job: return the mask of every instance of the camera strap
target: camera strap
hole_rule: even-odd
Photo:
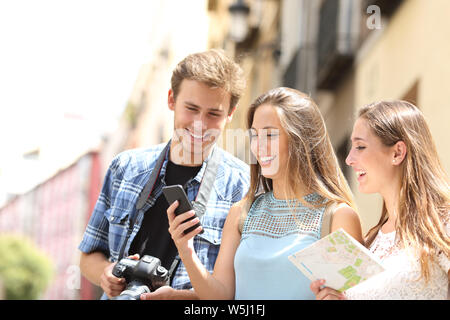
[[[219,163],[219,154],[213,145],[211,153],[207,162],[206,168],[201,181],[199,190],[193,205],[194,210],[199,218],[201,218],[205,212],[209,198],[210,192],[214,184]],[[119,253],[119,260],[124,257],[125,247],[134,228],[134,225],[138,215],[137,212],[144,207],[145,203],[152,193],[162,168],[163,163],[166,158],[170,148],[171,141],[169,141],[159,156],[154,168],[153,169],[149,179],[140,194],[136,206],[136,213],[131,220],[126,236]],[[175,271],[177,264],[176,257],[171,267],[171,271]],[[170,276],[173,274],[170,271]]]
[[[193,208],[196,214],[199,219],[203,216],[206,210],[209,198],[210,192],[214,184],[216,178],[217,170],[219,163],[219,158],[218,153],[215,146],[214,146],[209,157],[205,171],[203,175],[199,190],[197,194],[196,199],[193,203]],[[171,285],[173,280],[173,276],[179,264],[180,260],[178,254],[174,259],[169,270],[170,284]]]
[[[164,161],[166,157],[169,150],[171,141],[169,141],[163,150],[160,154],[154,168],[153,169],[149,179],[140,194],[138,200],[136,204],[136,210],[139,210],[143,208],[147,200],[150,196],[153,191],[156,181],[159,176]]]
[[[138,200],[136,204],[136,213],[130,221],[126,236],[122,244],[121,249],[119,253],[118,260],[119,262],[123,258],[126,245],[132,232],[134,228],[134,225],[138,215],[137,213],[144,205],[148,198],[152,192],[156,181],[159,175],[164,161],[166,157],[168,151],[170,147],[170,141],[169,141],[159,156],[157,161],[148,181],[141,192],[139,196]]]

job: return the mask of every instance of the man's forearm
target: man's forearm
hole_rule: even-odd
[[[181,290],[174,289],[169,286],[163,286],[154,291],[149,293],[145,293],[141,295],[141,300],[197,300],[199,299],[197,295],[194,290],[189,290],[185,289]]]
[[[81,272],[85,278],[95,285],[100,286],[100,282],[101,276],[107,266],[111,264],[107,258],[103,253],[99,252],[93,252],[91,253],[82,253],[80,260],[80,266]]]
[[[199,298],[195,292],[194,290],[174,290],[172,299],[175,300],[198,300]]]

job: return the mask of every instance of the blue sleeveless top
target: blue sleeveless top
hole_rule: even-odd
[[[292,299],[315,299],[314,295],[309,288],[310,280],[288,260],[288,256],[310,245],[320,239],[322,220],[324,208],[308,208],[298,201],[290,200],[280,200],[275,198],[272,192],[268,192],[255,199],[244,222],[241,240],[236,252],[234,261],[235,277],[235,299],[261,300]],[[317,203],[322,198],[317,194],[313,193],[304,197],[307,202]]]

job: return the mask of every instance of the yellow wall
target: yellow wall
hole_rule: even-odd
[[[418,82],[418,99],[416,104],[423,110],[433,135],[445,169],[450,172],[450,141],[447,128],[450,121],[450,98],[447,93],[450,89],[450,60],[450,16],[450,0],[404,0],[388,22],[383,21],[382,30],[364,30],[370,35],[359,52],[352,69],[344,78],[335,90],[323,94],[318,92],[316,100],[324,115],[333,145],[337,148],[350,135],[356,111],[359,107],[376,100],[403,98],[414,84]],[[243,60],[242,64],[247,75],[248,85],[245,93],[241,100],[233,121],[227,128],[245,128],[245,118],[246,110],[255,97],[271,87],[279,86],[280,71],[269,57],[269,50],[262,55],[255,48],[273,40],[278,28],[277,23],[284,23],[275,17],[262,19],[260,33],[253,49]],[[356,198],[363,224],[363,230],[366,231],[378,221],[382,203],[380,195],[359,194],[355,175],[351,171],[349,181]],[[231,1],[219,1],[220,6],[211,20],[212,29],[210,30],[209,45],[230,44],[226,41],[229,20],[227,9]],[[276,12],[281,4],[299,5],[292,1],[262,1],[265,14]],[[286,36],[298,37],[296,23],[291,23],[291,32]],[[239,150],[228,150],[241,157]],[[234,54],[233,46],[226,46]],[[252,5],[257,2],[248,1]]]
[[[376,100],[403,98],[413,84],[418,80],[418,94],[417,105],[424,113],[429,125],[446,171],[450,171],[450,142],[449,138],[450,110],[450,17],[450,1],[444,0],[425,1],[421,0],[406,0],[399,8],[387,25],[383,25],[382,33],[376,41],[363,50],[363,55],[358,57],[355,73],[355,104],[356,108]],[[378,214],[381,207],[381,201],[379,197],[359,194],[356,190],[356,181],[352,176],[352,184],[362,216],[365,230],[378,220]]]
[[[247,47],[244,51],[240,51],[237,46],[228,36],[230,17],[228,10],[228,6],[235,1],[227,0],[217,2],[219,3],[216,11],[210,14],[211,18],[211,22],[209,34],[209,46],[213,47],[224,44],[225,51],[239,62],[244,72],[246,79],[246,88],[243,95],[238,103],[232,122],[227,125],[218,143],[222,147],[229,152],[244,161],[250,162],[250,153],[247,134],[246,133],[247,128],[246,119],[247,111],[250,105],[257,97],[270,89],[279,85],[278,80],[278,76],[273,55],[274,46],[278,33],[278,18],[280,7],[279,1],[266,1],[260,2],[256,0],[250,0],[245,2],[251,7],[251,12],[248,18],[249,26],[259,29],[250,49]],[[258,3],[261,7],[257,7]]]

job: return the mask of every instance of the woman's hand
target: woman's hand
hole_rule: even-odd
[[[196,215],[193,209],[177,216],[174,213],[179,204],[177,200],[172,204],[171,204],[167,210],[168,219],[169,223],[169,231],[181,257],[185,253],[190,253],[194,252],[193,243],[193,239],[195,235],[199,234],[203,227],[200,226],[187,234],[183,234],[185,230],[195,225],[199,222],[199,218],[195,217],[194,219],[188,220],[189,219]]]
[[[346,296],[342,293],[338,291],[328,287],[321,287],[325,284],[325,280],[321,279],[319,280],[313,281],[310,286],[311,291],[316,295],[316,300],[346,300]]]

